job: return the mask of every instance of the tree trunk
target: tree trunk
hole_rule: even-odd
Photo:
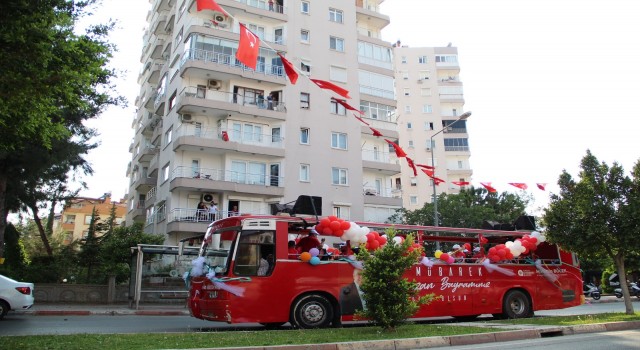
[[[8,213],[6,209],[6,197],[7,179],[5,175],[0,175],[0,258],[4,258],[4,246],[5,240],[4,236],[7,223],[7,219]]]
[[[42,224],[41,220],[38,215],[38,210],[37,205],[33,204],[30,204],[29,207],[31,210],[33,214],[34,222],[35,222],[37,227],[40,234],[41,239],[46,250],[47,254],[49,257],[53,257],[53,252],[49,242],[48,236],[45,231],[45,229]]]
[[[625,313],[628,315],[634,315],[634,310],[633,306],[629,292],[625,270],[624,263],[624,254],[619,253],[614,256],[614,261],[617,268],[617,272],[619,276],[620,286],[622,290],[625,304]]]

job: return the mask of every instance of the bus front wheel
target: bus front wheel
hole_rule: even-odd
[[[297,299],[292,308],[291,320],[290,321],[294,327],[303,329],[320,328],[328,327],[331,323],[333,319],[333,309],[329,300],[323,296],[315,294],[310,294]]]
[[[533,313],[532,310],[531,304],[528,297],[524,292],[517,290],[512,290],[507,293],[504,298],[503,303],[503,317],[511,319],[524,318],[531,317]]]

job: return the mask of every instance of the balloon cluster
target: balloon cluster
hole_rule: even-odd
[[[447,253],[445,253],[440,250],[436,250],[434,255],[436,259],[438,259],[448,264],[450,264],[454,263],[455,259]]]
[[[367,240],[365,247],[368,251],[373,251],[383,246],[387,243],[387,239],[386,235],[380,236],[378,232],[374,231],[370,231],[366,236]]]
[[[300,254],[300,260],[304,262],[308,262],[312,265],[316,265],[320,264],[320,259],[318,256],[320,251],[316,248],[311,248],[308,252],[304,252]]]
[[[347,229],[349,230],[351,223],[335,216],[330,216],[323,219],[315,226],[315,230],[319,233],[324,235],[329,236],[341,237]]]
[[[521,238],[519,238],[514,241],[508,241],[504,244],[500,244],[489,249],[487,257],[490,261],[495,263],[504,260],[510,260],[518,257],[521,255],[525,255],[536,250],[539,244],[546,241],[544,234],[536,231],[532,231],[531,235],[525,235]]]

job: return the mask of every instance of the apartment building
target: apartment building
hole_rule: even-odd
[[[94,209],[97,211],[98,219],[103,222],[109,219],[113,207],[115,206],[115,219],[117,226],[126,220],[127,207],[124,198],[117,202],[111,202],[111,193],[107,193],[100,198],[78,197],[68,200],[65,204],[61,213],[57,215],[57,219],[54,225],[54,231],[63,233],[63,243],[68,244],[87,236],[88,231]]]
[[[132,159],[127,169],[130,185],[128,194],[127,223],[144,222],[146,232],[166,234],[166,244],[176,244],[181,239],[204,232],[211,217],[202,215],[198,208],[200,202],[217,204],[216,219],[237,213],[269,214],[275,212],[277,206],[293,202],[302,194],[323,197],[322,214],[353,220],[383,221],[402,205],[401,192],[396,189],[394,176],[401,172],[400,163],[384,138],[398,141],[392,44],[381,40],[381,30],[390,23],[389,17],[379,12],[380,0],[291,0],[276,0],[271,6],[267,0],[216,0],[229,15],[211,10],[197,11],[196,0],[152,0],[141,58],[143,65],[139,76],[140,92],[136,101],[137,111],[132,124],[134,135],[130,148]],[[240,22],[260,38],[260,49],[256,69],[250,69],[234,59],[239,42]],[[363,111],[362,122],[342,105],[331,100],[332,92],[318,87],[309,78],[326,80],[349,91],[348,104]],[[288,80],[277,52],[286,57],[301,74],[295,86]],[[385,138],[374,136],[371,127],[381,132]]]
[[[458,52],[456,47],[407,47],[398,42],[394,46],[394,56],[398,109],[398,130],[400,137],[400,145],[416,164],[422,164],[435,167],[434,176],[445,181],[435,186],[436,193],[458,193],[465,183],[469,182],[473,173],[469,162],[470,154],[464,107],[463,87],[460,77],[460,67],[458,61]],[[419,169],[416,177],[406,162],[401,162],[402,171],[396,179],[397,186],[402,189],[403,199],[403,207],[409,210],[419,209],[426,203],[432,201],[434,192],[433,180]]]

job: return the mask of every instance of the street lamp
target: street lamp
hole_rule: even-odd
[[[456,123],[461,120],[465,120],[471,116],[471,112],[469,111],[459,116],[459,118],[454,121],[432,135],[430,139],[431,153],[431,164],[434,168],[434,172],[433,176],[436,177],[435,170],[434,157],[434,153],[435,149],[433,140],[435,136],[442,132]],[[433,194],[434,216],[434,226],[438,227],[439,225],[438,213],[437,204],[436,183],[435,179],[432,179],[433,183]],[[439,242],[437,242],[437,246],[439,246]]]

